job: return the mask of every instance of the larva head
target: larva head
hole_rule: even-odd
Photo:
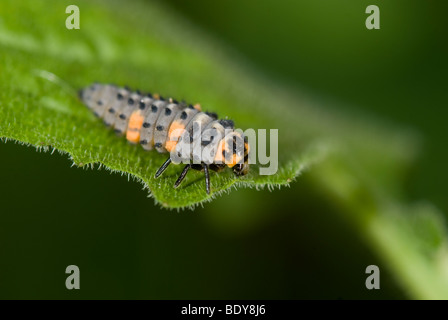
[[[243,176],[247,174],[248,174],[249,170],[249,164],[247,163],[241,163],[243,164],[238,164],[233,167],[233,169],[234,173],[238,176]]]

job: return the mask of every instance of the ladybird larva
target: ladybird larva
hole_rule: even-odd
[[[96,83],[79,91],[79,95],[84,104],[109,127],[113,129],[118,135],[125,135],[127,140],[134,145],[138,143],[146,150],[156,149],[160,153],[170,152],[170,156],[155,173],[155,178],[159,177],[173,161],[172,156],[179,155],[181,162],[186,163],[185,167],[174,185],[175,188],[179,186],[190,169],[205,171],[206,193],[210,195],[210,182],[209,169],[218,172],[229,166],[237,176],[246,175],[249,170],[248,158],[249,146],[247,139],[239,131],[235,130],[233,121],[228,119],[218,119],[216,113],[202,112],[199,105],[194,105],[179,102],[171,98],[166,100],[157,94],[143,94],[139,91],[133,91],[128,88],[123,88],[108,84],[100,84]],[[185,143],[195,146],[199,146],[199,152],[188,151],[187,153],[182,153]],[[208,154],[208,161],[202,158],[202,154]]]

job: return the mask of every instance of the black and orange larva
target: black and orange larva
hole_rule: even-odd
[[[155,148],[159,153],[172,152],[183,138],[178,132],[189,132],[191,144],[194,139],[200,139],[201,148],[207,147],[213,152],[212,161],[195,164],[192,158],[193,153],[186,159],[187,163],[174,185],[175,188],[179,186],[190,169],[205,171],[206,191],[210,195],[210,184],[209,169],[218,172],[227,167],[232,168],[235,174],[239,176],[247,174],[249,169],[248,160],[249,147],[246,137],[234,129],[234,124],[232,120],[224,119],[218,120],[216,113],[202,112],[199,105],[189,105],[183,102],[179,103],[171,98],[166,100],[157,94],[152,95],[148,93],[143,94],[139,91],[132,91],[128,88],[123,88],[108,84],[100,84],[96,83],[79,91],[80,98],[94,113],[98,117],[102,118],[106,125],[113,128],[118,135],[126,135],[127,140],[132,144],[140,143],[145,150],[151,150]],[[172,162],[171,155],[154,174],[156,178],[160,176]],[[201,136],[192,136],[193,127],[198,125],[201,129]],[[208,139],[204,139],[204,133],[211,130],[217,134],[212,134]],[[238,150],[235,146],[239,143],[244,147]],[[221,137],[213,140],[214,136]]]

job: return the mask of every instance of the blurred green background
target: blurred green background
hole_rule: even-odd
[[[70,168],[71,162],[60,154],[38,153],[33,149],[9,142],[0,146],[1,213],[0,218],[0,298],[115,298],[182,299],[305,299],[309,298],[350,299],[404,298],[409,297],[351,225],[344,221],[328,196],[310,184],[306,173],[288,188],[273,191],[237,190],[193,211],[167,211],[155,206],[138,183],[104,171]],[[448,177],[445,167],[448,157],[444,142],[447,135],[446,116],[448,56],[447,31],[444,16],[448,5],[441,1],[275,1],[184,1],[168,0],[163,4],[232,49],[253,68],[298,90],[305,90],[334,107],[396,125],[407,126],[421,134],[423,143],[421,157],[407,177],[408,200],[427,199],[447,213],[448,205],[444,187]],[[81,291],[68,291],[65,287],[65,267],[72,263],[81,268]],[[381,267],[381,290],[368,291],[365,287],[365,267],[371,263]],[[381,30],[367,30],[364,25],[366,6],[377,4],[381,11]]]

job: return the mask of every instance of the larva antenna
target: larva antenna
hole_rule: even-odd
[[[76,90],[66,82],[59,77],[53,73],[46,70],[38,69],[33,69],[32,72],[36,76],[51,82],[57,85],[62,88],[65,92],[74,97],[77,99],[79,98],[77,90]]]

